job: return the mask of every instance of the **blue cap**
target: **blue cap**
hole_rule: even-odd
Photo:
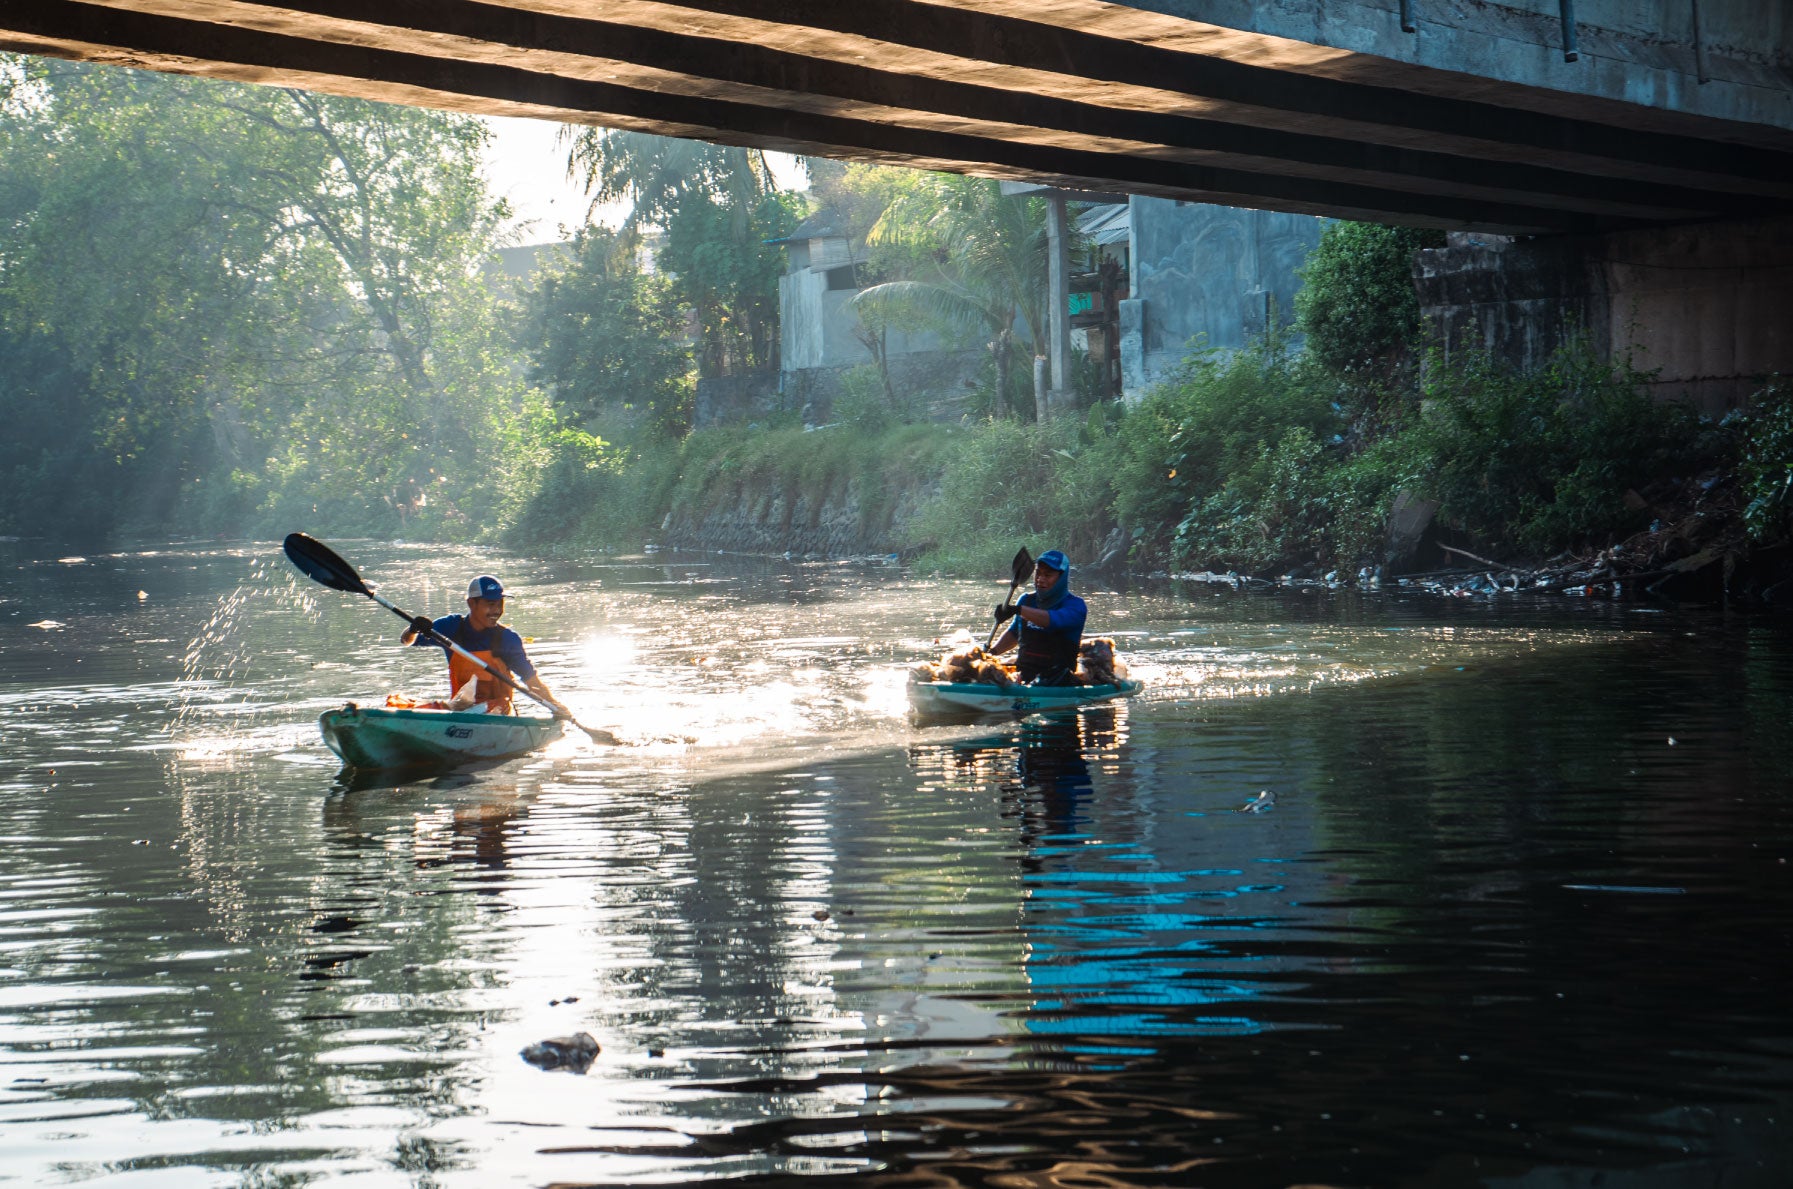
[[[482,575],[472,580],[468,586],[467,599],[502,599],[506,596],[502,584],[494,577],[487,575]]]
[[[1062,551],[1054,549],[1040,555],[1035,564],[1045,565],[1061,573],[1067,571],[1069,567],[1068,560]]]

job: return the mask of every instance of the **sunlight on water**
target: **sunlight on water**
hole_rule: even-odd
[[[0,809],[0,1173],[24,1184],[581,1184],[890,1171],[950,1183],[1159,1183],[1199,1159],[1218,1183],[1475,1184],[1461,1153],[1500,1151],[1509,1184],[1537,1169],[1634,1167],[1724,1148],[1728,1132],[1664,1123],[1720,1103],[1737,1152],[1785,1154],[1770,1097],[1784,1094],[1784,1015],[1758,955],[1786,932],[1786,719],[1793,683],[1784,641],[1642,632],[1626,610],[1474,612],[1428,604],[1090,591],[1091,634],[1115,634],[1144,695],[1076,713],[934,725],[908,717],[909,666],[986,637],[992,583],[893,580],[890,570],[650,558],[514,559],[477,550],[356,542],[343,551],[402,606],[433,616],[458,610],[469,573],[498,572],[517,595],[508,616],[554,691],[630,745],[604,748],[573,732],[528,757],[446,773],[342,774],[316,732],[322,709],[445,687],[440,653],[399,647],[391,612],[295,578],[273,546],[177,548],[33,566],[69,587],[11,620]],[[536,1069],[524,1048],[584,1030],[601,1046],[585,1073]]]

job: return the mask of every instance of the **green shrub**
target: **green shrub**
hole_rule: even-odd
[[[1322,367],[1341,373],[1361,372],[1386,364],[1392,356],[1410,350],[1420,332],[1420,312],[1412,277],[1413,257],[1418,250],[1443,246],[1445,236],[1440,231],[1349,222],[1329,223],[1301,271],[1303,285],[1295,297],[1296,327],[1305,336],[1307,355]]]
[[[1427,367],[1422,414],[1401,437],[1400,452],[1406,454],[1420,494],[1440,501],[1442,517],[1493,546],[1542,554],[1634,527],[1642,514],[1625,508],[1625,491],[1694,464],[1699,436],[1697,418],[1685,407],[1658,403],[1642,388],[1645,377],[1625,364],[1613,366],[1599,359],[1583,339],[1559,349],[1543,367],[1523,373],[1480,354],[1462,355],[1448,363],[1434,355]]]
[[[833,401],[831,420],[851,426],[862,432],[881,433],[900,421],[899,411],[893,407],[886,394],[878,368],[870,363],[849,369],[842,375],[840,391]]]
[[[1744,520],[1750,539],[1759,543],[1771,543],[1786,539],[1793,505],[1793,386],[1779,377],[1753,398],[1749,412],[1741,418],[1745,438],[1739,470],[1745,501]]]
[[[1043,425],[998,418],[973,427],[955,439],[945,457],[939,496],[925,506],[910,530],[910,543],[921,547],[923,564],[950,572],[970,574],[1004,573],[1016,547],[1065,549],[1075,565],[1089,560],[1111,524],[1110,505],[1115,491],[1107,469],[1111,443],[1105,433],[1091,441],[1081,434],[1087,423],[1066,417]]]
[[[1207,351],[1191,355],[1114,428],[1115,446],[1105,461],[1112,470],[1117,518],[1134,529],[1144,554],[1161,554],[1172,546],[1171,535],[1192,510],[1217,497],[1243,473],[1259,466],[1266,448],[1274,448],[1292,429],[1304,428],[1316,443],[1334,443],[1343,424],[1335,399],[1336,382],[1298,356],[1290,357],[1279,335],[1271,335],[1246,350],[1229,354]]]
[[[1228,476],[1225,484],[1190,511],[1177,528],[1173,556],[1180,563],[1258,572],[1308,564],[1316,569],[1353,568],[1372,559],[1380,541],[1380,531],[1356,531],[1373,522],[1378,528],[1386,508],[1387,487],[1374,471],[1342,462],[1335,451],[1320,444],[1307,427],[1295,426],[1277,444],[1262,444],[1253,463]]]

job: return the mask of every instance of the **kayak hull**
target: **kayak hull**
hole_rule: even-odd
[[[324,742],[351,769],[380,769],[451,766],[472,761],[504,758],[529,752],[559,736],[563,725],[560,720],[528,716],[411,709],[361,708],[352,705],[321,714],[319,723]]]
[[[919,713],[926,715],[996,714],[1011,715],[1078,707],[1133,696],[1144,686],[1139,680],[1125,680],[1112,685],[1039,687],[1023,686],[1001,689],[992,685],[939,682],[912,682],[908,687],[911,706]]]

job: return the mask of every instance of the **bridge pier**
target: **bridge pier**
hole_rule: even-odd
[[[1535,366],[1574,333],[1585,332],[1598,353],[1612,359],[1628,356],[1639,370],[1656,373],[1648,383],[1660,398],[1686,400],[1713,416],[1743,405],[1771,374],[1793,375],[1793,217],[1660,227],[1595,235],[1521,239],[1456,232],[1447,248],[1418,252],[1413,270],[1423,312],[1445,353],[1480,348],[1519,367]]]

